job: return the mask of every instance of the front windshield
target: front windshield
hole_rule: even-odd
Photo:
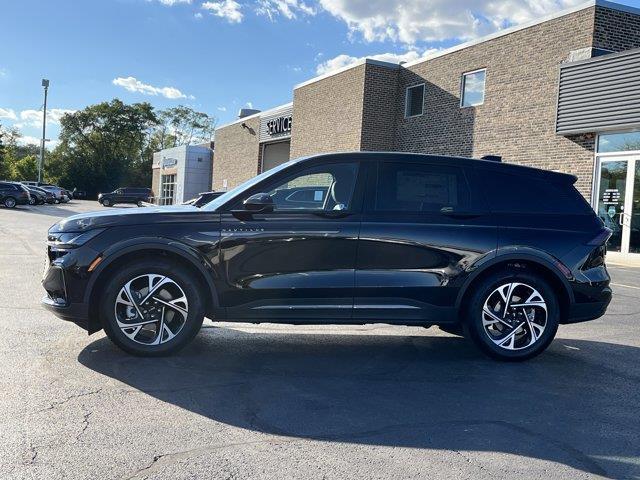
[[[232,189],[215,199],[203,206],[201,210],[208,211],[214,211],[240,193],[245,190],[249,189],[268,177],[277,173],[299,161],[299,159],[295,160],[291,160],[262,173],[257,176],[250,179]]]

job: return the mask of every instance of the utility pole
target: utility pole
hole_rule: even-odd
[[[42,176],[44,164],[45,149],[46,135],[46,124],[47,102],[47,98],[49,83],[49,79],[42,79],[42,85],[44,88],[44,98],[43,115],[42,136],[39,162],[38,169],[38,182],[42,182]]]

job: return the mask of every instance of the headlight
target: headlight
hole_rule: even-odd
[[[48,245],[58,248],[75,248],[84,244],[106,230],[104,227],[83,232],[50,233],[48,236]]]

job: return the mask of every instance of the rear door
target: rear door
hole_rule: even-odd
[[[447,161],[428,163],[419,160],[403,161],[381,161],[368,186],[361,227],[356,267],[354,318],[378,320],[406,320],[443,322],[450,321],[463,272],[479,258],[495,250],[497,241],[497,229],[489,214],[481,191],[471,188],[470,176],[464,168]]]

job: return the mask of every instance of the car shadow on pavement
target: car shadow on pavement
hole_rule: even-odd
[[[104,337],[91,343],[77,357],[84,366],[161,400],[219,422],[269,434],[336,442],[455,451],[464,456],[471,452],[500,452],[564,464],[582,471],[611,478],[638,477],[640,449],[639,384],[640,348],[591,341],[557,339],[544,355],[523,364],[498,363],[484,358],[462,338],[438,336],[393,336],[381,334],[337,335],[314,333],[258,332],[248,333],[225,327],[208,327],[184,351],[172,357],[153,359],[134,358],[121,352]]]

